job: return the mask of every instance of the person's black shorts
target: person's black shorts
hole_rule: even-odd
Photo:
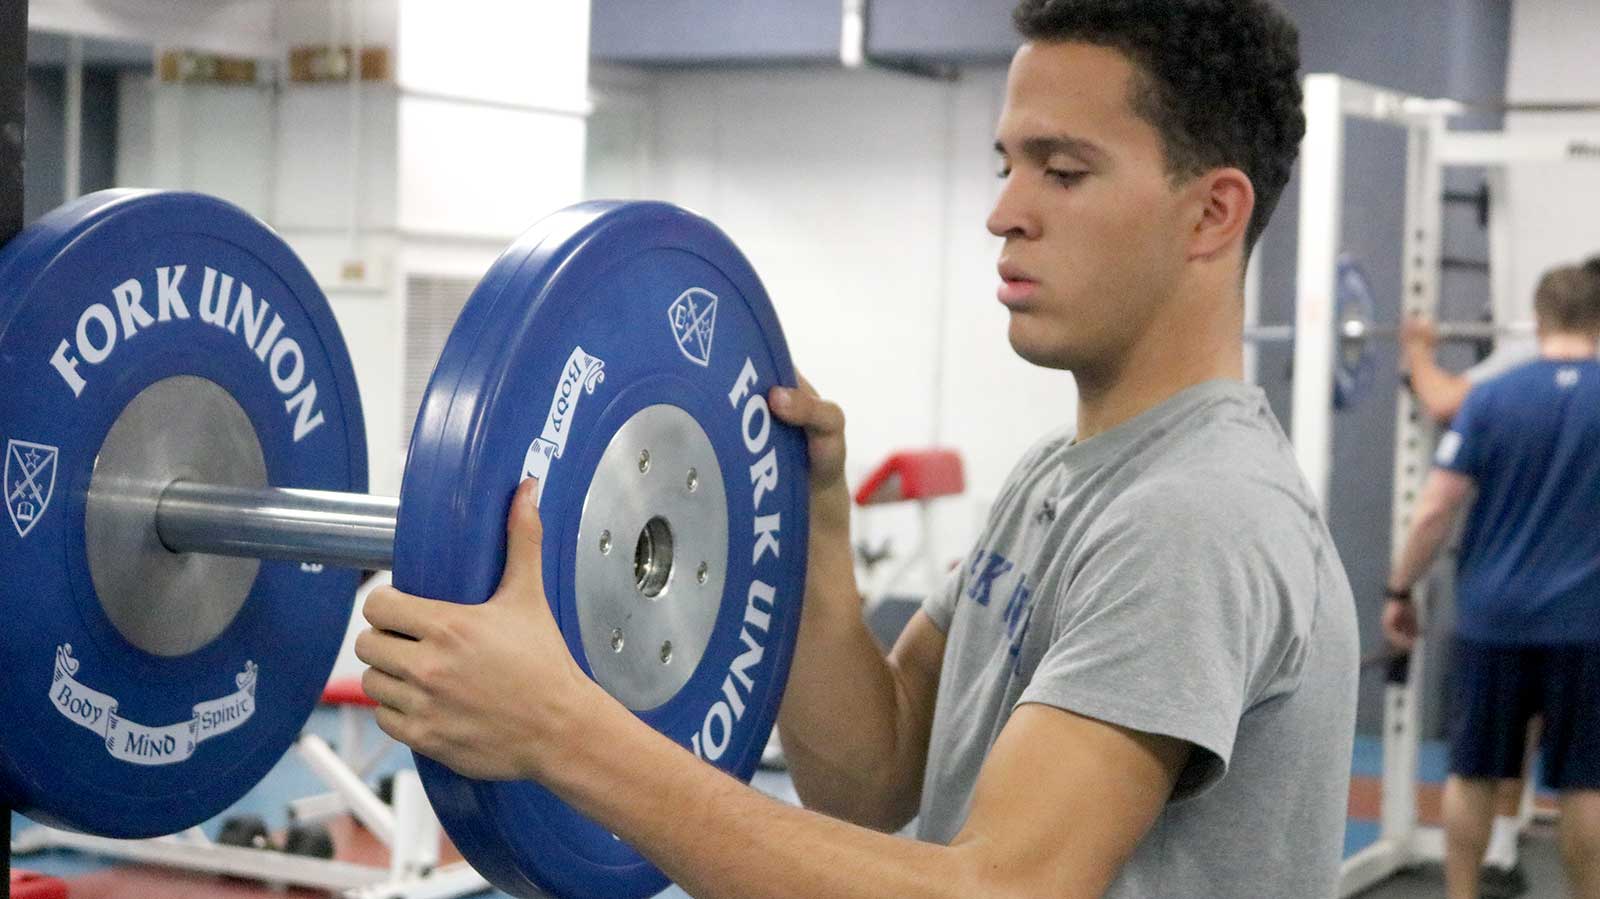
[[[1454,723],[1451,729],[1451,773],[1472,779],[1509,779],[1522,777],[1528,722],[1536,715],[1544,720],[1541,740],[1543,785],[1555,791],[1600,789],[1600,645],[1501,646],[1457,638],[1449,678],[1454,697]]]

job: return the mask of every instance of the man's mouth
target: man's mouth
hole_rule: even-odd
[[[1002,260],[998,269],[1001,280],[997,295],[1000,302],[1011,309],[1027,303],[1037,292],[1039,285],[1037,281],[1031,278],[1024,269]]]

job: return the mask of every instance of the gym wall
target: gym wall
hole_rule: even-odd
[[[1511,169],[1511,213],[1514,224],[1514,299],[1523,304],[1518,313],[1523,318],[1532,316],[1531,296],[1541,274],[1550,267],[1600,255],[1600,165],[1563,165],[1553,166],[1521,166]],[[1595,71],[1595,38],[1600,35],[1600,6],[1590,0],[1544,0],[1515,4],[1512,23],[1508,92],[1510,101],[1595,103],[1600,100],[1600,80]],[[1511,113],[1507,118],[1508,132],[1554,130],[1600,134],[1600,112],[1551,114]]]
[[[942,444],[958,446],[967,460],[968,495],[940,503],[935,558],[952,560],[966,552],[980,516],[1017,457],[1043,432],[1075,418],[1075,395],[1070,377],[1030,367],[1015,356],[1006,340],[1006,315],[994,298],[999,243],[983,226],[998,187],[990,145],[1003,96],[1003,69],[969,69],[958,82],[946,82],[881,71],[763,69],[758,78],[737,70],[666,73],[627,80],[599,73],[588,191],[591,195],[646,194],[689,205],[719,223],[750,256],[774,297],[797,364],[820,391],[844,406],[848,422],[848,473],[855,484],[893,449]],[[917,535],[908,513],[875,508],[860,522],[907,553]]]
[[[85,192],[113,186],[115,182],[117,118],[117,71],[113,69],[86,69],[84,75],[84,112],[81,142],[82,150],[80,176]],[[25,152],[28,158],[61,159],[65,145],[63,109],[66,86],[62,68],[46,65],[30,66],[26,94],[28,121]],[[64,197],[63,171],[60,166],[29,166],[25,168],[24,213],[28,222],[59,205]]]
[[[367,424],[374,493],[397,494],[414,407],[406,386],[426,379],[442,344],[442,333],[407,328],[411,317],[434,319],[433,308],[407,308],[439,293],[408,290],[408,284],[475,281],[510,241],[541,217],[581,198],[586,127],[588,5],[579,1],[510,6],[486,0],[441,4],[427,0],[364,0],[356,4],[286,0],[277,6],[275,45],[357,44],[387,47],[396,66],[393,79],[363,82],[354,90],[348,82],[227,85],[163,83],[147,75],[125,75],[120,93],[121,129],[118,180],[120,184],[201,190],[231,200],[272,224],[300,255],[329,296],[356,365]]]

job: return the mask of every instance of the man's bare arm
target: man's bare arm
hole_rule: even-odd
[[[797,647],[779,720],[779,728],[796,790],[808,807],[877,830],[896,831],[914,816],[917,807],[945,641],[944,636],[925,615],[918,614],[887,659],[865,624],[854,568],[849,527],[850,499],[844,480],[844,413],[835,405],[821,399],[806,381],[799,390],[774,390],[769,404],[780,420],[807,429],[812,467],[810,535],[806,595]]]

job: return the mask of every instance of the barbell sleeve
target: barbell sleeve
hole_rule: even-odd
[[[157,535],[168,550],[249,558],[282,560],[368,570],[389,570],[393,565],[395,531],[398,515],[398,499],[360,494],[281,488],[243,488],[177,480],[164,489],[155,509]]]

